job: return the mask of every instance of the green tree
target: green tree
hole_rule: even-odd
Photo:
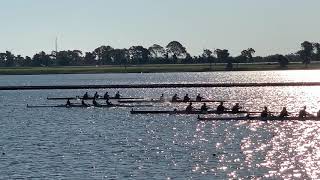
[[[98,64],[111,64],[112,60],[111,58],[111,54],[113,50],[114,49],[110,46],[101,46],[97,48],[93,51],[93,52],[97,58],[98,62]]]
[[[278,55],[277,57],[279,64],[281,68],[287,68],[287,67],[289,63],[289,62],[288,58],[282,55]]]
[[[206,58],[207,63],[208,61],[210,65],[210,70],[212,70],[212,64],[214,61],[213,52],[212,51],[208,49],[204,49],[203,52],[202,56],[205,60]]]
[[[173,41],[169,43],[166,47],[168,55],[169,55],[174,59],[173,57],[175,56],[177,58],[185,58],[187,54],[186,48],[179,42],[177,41]]]
[[[150,47],[148,49],[152,58],[164,58],[166,52],[164,48],[161,46],[157,44],[155,44]]]
[[[46,52],[42,51],[38,53],[33,56],[32,60],[32,64],[35,66],[48,66],[52,64],[52,60],[50,55],[45,53]]]
[[[301,43],[302,50],[298,51],[298,53],[302,59],[302,63],[305,64],[305,67],[308,67],[309,63],[310,64],[313,51],[314,51],[314,47],[312,43],[307,41],[303,41],[305,42]]]
[[[252,62],[253,58],[253,53],[254,55],[255,51],[253,48],[249,48],[245,50],[244,49],[241,53],[241,56],[245,57],[247,61],[248,62]]]
[[[141,46],[133,46],[129,48],[129,54],[131,62],[131,63],[136,64],[145,64],[149,62],[149,58],[150,54],[149,50]]]

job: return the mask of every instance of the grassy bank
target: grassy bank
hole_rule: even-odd
[[[19,75],[42,74],[69,74],[92,73],[144,73],[167,72],[195,72],[218,71],[225,71],[225,65],[223,64],[212,65],[212,69],[211,70],[209,64],[152,64],[150,65],[141,65],[124,67],[122,66],[101,66],[97,67],[91,66],[69,67],[29,67],[7,68],[0,68],[0,74],[5,75]],[[234,70],[239,71],[252,71],[275,70],[281,70],[278,64],[234,64]],[[300,63],[292,63],[285,69],[291,70],[306,69],[304,65]],[[308,69],[320,69],[320,63],[311,63]]]

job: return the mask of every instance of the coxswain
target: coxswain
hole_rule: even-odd
[[[198,102],[201,102],[203,98],[199,95],[201,94],[198,94],[196,98],[197,103]]]
[[[71,106],[71,103],[69,98],[66,103],[66,106],[69,107]]]
[[[280,118],[284,118],[289,116],[289,114],[286,108],[287,107],[283,107],[283,108],[279,115]]]
[[[84,106],[88,107],[89,105],[85,103],[84,99],[83,98],[81,102],[82,106]]]
[[[217,108],[217,112],[220,113],[224,112],[226,109],[223,105],[223,102],[220,102],[220,104]]]
[[[120,92],[118,90],[115,96],[115,99],[120,99],[121,97]]]
[[[100,96],[97,91],[96,93],[95,91],[94,98],[99,98]]]
[[[83,99],[88,99],[89,97],[88,92],[87,92],[83,95]]]
[[[104,95],[104,99],[109,99],[110,96],[109,95],[107,91]]]
[[[188,113],[193,111],[193,107],[191,101],[188,106],[186,108],[186,112],[188,112]]]
[[[232,112],[234,113],[238,113],[241,108],[239,105],[239,103],[236,103],[232,108]]]
[[[161,101],[165,101],[164,96],[164,94],[162,94],[159,99]]]
[[[305,105],[301,111],[300,109],[299,116],[297,117],[302,118],[308,117],[306,116],[310,113],[307,113],[306,108],[306,107]]]
[[[201,107],[201,112],[207,112],[208,110],[208,108],[205,102]]]
[[[268,117],[269,115],[268,108],[265,106],[263,111],[261,113],[261,117],[264,118]]]
[[[180,99],[176,93],[172,98],[172,102],[176,102]]]

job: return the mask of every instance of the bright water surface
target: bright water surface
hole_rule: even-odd
[[[320,122],[311,121],[301,122],[264,122],[242,121],[214,122],[198,122],[195,115],[130,115],[130,108],[112,108],[108,109],[90,108],[86,109],[80,108],[26,108],[26,104],[60,104],[65,102],[47,102],[46,97],[83,95],[86,90],[41,90],[37,91],[0,91],[0,179],[159,179],[312,179],[320,179]],[[114,84],[155,83],[259,82],[281,82],[320,81],[320,71],[270,71],[266,72],[230,72],[206,73],[127,74],[62,75],[8,76],[0,76],[0,85]],[[122,95],[128,96],[154,98],[163,93],[168,96],[178,93],[181,97],[186,93],[193,95],[199,93],[208,98],[223,100],[239,100],[245,109],[253,111],[259,110],[266,105],[273,111],[279,111],[282,106],[287,106],[289,111],[298,112],[303,105],[307,105],[309,111],[315,113],[319,109],[320,87],[258,87],[256,88],[200,88],[178,89],[121,89]],[[137,108],[140,109],[183,109],[185,105],[165,103],[149,108]],[[108,90],[112,95],[118,90]],[[99,89],[100,94],[104,93],[105,89]],[[96,90],[87,90],[92,94]]]

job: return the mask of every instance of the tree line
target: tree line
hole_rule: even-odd
[[[9,51],[0,53],[0,67],[39,67],[62,66],[86,66],[109,65],[121,65],[125,66],[129,65],[150,64],[181,64],[204,63],[210,63],[210,67],[217,63],[226,63],[226,69],[232,69],[235,63],[246,63],[269,62],[279,63],[280,66],[284,68],[291,62],[301,62],[307,67],[311,61],[320,61],[320,44],[307,41],[301,42],[301,50],[287,55],[276,54],[264,57],[258,56],[254,57],[255,51],[253,48],[249,48],[242,51],[238,56],[231,57],[228,49],[218,49],[212,50],[208,49],[204,49],[202,54],[198,56],[192,56],[188,53],[186,48],[178,41],[172,41],[165,47],[155,44],[148,48],[141,46],[133,46],[128,49],[119,49],[108,46],[101,46],[95,49],[91,52],[83,52],[79,50],[75,50],[53,51],[49,54],[42,51],[30,57],[28,56],[24,57],[20,55],[15,55]]]

